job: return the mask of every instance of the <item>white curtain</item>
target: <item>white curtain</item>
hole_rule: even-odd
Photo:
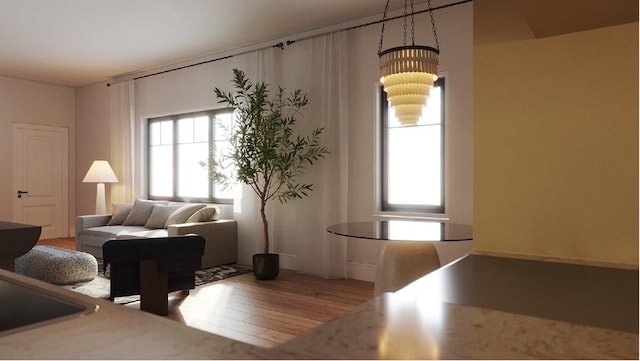
[[[327,226],[347,221],[348,151],[348,131],[346,94],[347,90],[347,46],[346,31],[325,35],[298,42],[284,48],[268,48],[247,54],[244,69],[252,82],[265,81],[273,94],[279,85],[286,88],[287,93],[299,88],[309,96],[309,104],[303,112],[305,117],[298,120],[298,130],[308,135],[315,127],[325,127],[321,142],[330,150],[331,154],[305,171],[301,181],[312,183],[314,189],[309,198],[293,200],[283,206],[276,201],[270,202],[267,208],[270,229],[271,251],[281,255],[281,268],[293,268],[300,272],[320,275],[329,278],[346,278],[347,251],[345,238],[332,235],[326,231]],[[240,251],[242,260],[250,260],[250,253],[261,252],[262,232],[257,199],[249,187],[244,187],[240,207],[242,211],[235,214],[239,224],[239,244],[250,245]]]
[[[246,67],[239,69],[244,71],[253,83],[260,82],[264,82],[271,85],[270,89],[274,90],[273,86],[277,86],[277,83],[280,79],[280,72],[279,70],[281,67],[279,63],[281,63],[282,50],[275,48],[266,48],[251,52],[246,55]]]
[[[237,220],[238,224],[239,254],[240,263],[251,264],[251,258],[254,253],[263,253],[263,229],[259,212],[260,203],[259,199],[250,186],[243,185],[240,198],[234,200],[235,219]],[[262,82],[273,84],[276,73],[274,66],[278,54],[274,50],[280,49],[267,48],[248,53],[245,57],[246,62],[242,65],[238,65],[239,69],[244,71],[252,83]],[[271,252],[274,252],[276,240],[271,239]],[[232,90],[231,81],[221,89]]]
[[[318,102],[317,114],[325,128],[323,135],[323,144],[327,146],[331,153],[326,159],[318,163],[320,178],[319,183],[322,187],[321,199],[322,211],[319,218],[319,227],[322,244],[322,276],[333,278],[347,278],[347,251],[346,238],[333,235],[325,231],[326,227],[332,224],[346,222],[347,218],[348,182],[348,140],[349,130],[348,126],[347,79],[347,37],[346,30],[329,34],[311,39],[311,64],[308,74],[313,74],[316,92],[314,101]],[[305,249],[309,245],[301,244],[299,248],[301,253],[305,253]]]
[[[305,171],[299,181],[313,184],[313,189],[308,198],[296,199],[283,206],[276,202],[270,206],[273,217],[274,238],[279,251],[285,254],[285,261],[289,260],[290,264],[284,264],[284,268],[292,267],[300,272],[320,275],[327,278],[346,278],[347,255],[345,238],[332,235],[325,230],[330,224],[347,222],[348,132],[346,92],[347,88],[347,49],[346,32],[337,32],[294,43],[280,52],[282,59],[274,64],[274,69],[281,69],[276,85],[282,85],[289,92],[299,88],[309,96],[309,102],[297,124],[297,130],[306,135],[317,127],[324,127],[321,142],[331,152],[326,158],[319,161]]]
[[[134,200],[134,164],[133,137],[134,133],[133,129],[134,125],[134,81],[130,80],[113,84],[110,87],[111,135],[111,142],[110,163],[120,182],[111,184],[110,188],[111,194],[111,203],[120,202],[130,202]]]

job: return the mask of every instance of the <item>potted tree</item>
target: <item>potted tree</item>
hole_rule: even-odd
[[[260,199],[260,213],[263,229],[263,253],[253,255],[253,272],[256,278],[265,280],[276,278],[279,272],[279,255],[270,251],[269,226],[266,214],[266,207],[269,201],[277,199],[283,204],[293,199],[307,197],[312,188],[312,184],[298,182],[304,170],[329,153],[327,148],[320,144],[320,137],[325,128],[319,127],[306,136],[296,135],[295,126],[302,109],[308,102],[307,95],[298,89],[287,95],[281,86],[271,98],[268,84],[261,82],[253,84],[241,70],[233,69],[234,77],[232,81],[235,89],[231,92],[225,92],[216,87],[215,93],[219,103],[225,103],[234,109],[235,121],[232,127],[228,129],[230,146],[217,157],[211,155],[209,159],[212,179],[227,187],[233,180],[249,185]]]

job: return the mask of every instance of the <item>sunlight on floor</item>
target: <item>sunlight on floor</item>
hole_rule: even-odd
[[[223,317],[220,310],[224,309],[229,302],[233,292],[233,287],[220,283],[216,283],[203,287],[191,292],[189,296],[185,298],[177,308],[181,314],[186,315],[193,313],[189,311],[197,310],[198,318],[203,318],[213,322]],[[189,326],[195,327],[197,320],[190,317],[185,317],[185,323]]]

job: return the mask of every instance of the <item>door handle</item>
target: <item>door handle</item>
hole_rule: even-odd
[[[28,194],[28,191],[19,191],[21,190],[17,191],[18,197],[18,198],[22,198],[22,194]]]

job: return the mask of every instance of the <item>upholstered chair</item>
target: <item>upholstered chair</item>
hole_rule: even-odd
[[[180,290],[187,292],[195,287],[195,271],[200,269],[205,241],[202,236],[193,235],[167,237],[122,239],[116,239],[110,240],[103,244],[104,267],[110,266],[110,298],[139,294],[141,299],[141,310],[161,315],[168,315],[167,293]]]

